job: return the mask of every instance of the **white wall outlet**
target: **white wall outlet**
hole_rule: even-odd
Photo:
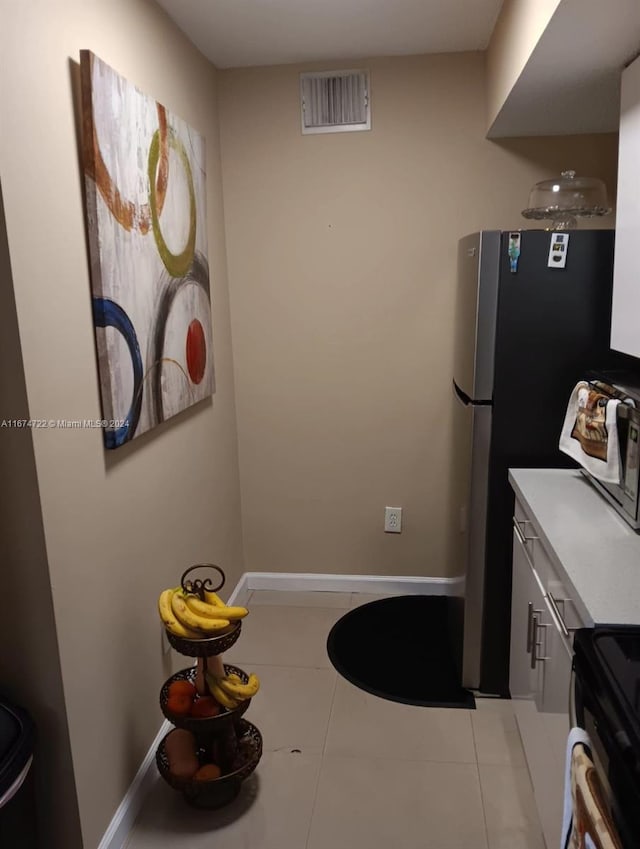
[[[385,507],[385,514],[384,531],[390,533],[401,533],[402,529],[402,507]]]

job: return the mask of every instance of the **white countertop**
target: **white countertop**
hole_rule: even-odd
[[[560,469],[510,469],[509,480],[517,496],[530,515],[537,533],[554,565],[574,590],[590,620],[585,624],[627,624],[640,625],[640,536],[615,511],[579,471]]]

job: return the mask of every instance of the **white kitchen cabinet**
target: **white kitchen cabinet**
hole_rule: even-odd
[[[563,770],[563,749],[569,729],[569,697],[572,663],[572,631],[583,624],[563,577],[556,572],[532,515],[516,500],[514,519],[510,669],[510,687],[514,708],[532,782],[542,829],[548,847],[559,846],[560,839],[564,777]]]
[[[530,699],[541,705],[543,688],[542,663],[534,659],[540,656],[540,646],[536,646],[536,653],[532,653],[534,631],[543,635],[545,630],[538,627],[539,618],[543,613],[545,606],[543,592],[529,558],[526,546],[531,543],[514,529],[512,588],[510,662],[510,691],[513,699]],[[541,642],[539,637],[536,642]]]
[[[545,643],[544,682],[542,703],[538,706],[542,713],[555,714],[563,714],[567,719],[567,731],[569,720],[569,686],[571,678],[573,652],[569,641],[563,634],[556,622],[551,622],[545,630]],[[545,601],[549,603],[549,596],[545,596]]]
[[[577,469],[509,469],[509,479],[516,496],[515,515],[521,532],[530,539],[524,547],[543,591],[547,610],[555,629],[547,628],[544,655],[554,660],[541,663],[544,668],[542,688],[537,697],[514,698],[512,704],[525,754],[543,834],[548,849],[557,849],[560,843],[564,786],[564,763],[569,720],[567,715],[573,628],[613,625],[637,626],[640,622],[640,537],[605,500]],[[514,566],[518,573],[524,565],[516,547]],[[522,646],[514,655],[522,658]],[[517,594],[519,580],[514,576]],[[553,605],[558,608],[559,617],[553,611]]]
[[[556,573],[533,522],[520,503],[516,502],[514,522],[510,666],[510,688],[512,699],[532,699],[540,712],[568,714],[568,696],[572,657],[572,631],[583,625],[569,592],[565,588],[563,581]]]
[[[640,266],[638,250],[640,242],[640,56],[623,71],[622,77],[616,221],[611,348],[633,356],[640,357]]]
[[[568,713],[568,695],[571,670],[571,656],[570,637],[562,621],[562,617],[548,587],[550,581],[548,560],[540,549],[533,549],[538,537],[527,535],[518,521],[514,520],[511,635],[510,660],[510,688],[512,699],[531,699],[539,711],[550,713]],[[547,583],[545,587],[541,574],[546,577]]]

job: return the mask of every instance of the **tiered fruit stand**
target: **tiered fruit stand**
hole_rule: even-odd
[[[167,638],[174,649],[181,654],[197,659],[197,665],[180,670],[165,682],[160,692],[160,706],[164,715],[174,726],[191,732],[195,740],[197,758],[201,766],[214,762],[220,769],[222,774],[217,778],[205,780],[175,776],[171,771],[165,745],[171,731],[161,740],[156,753],[156,761],[160,774],[169,785],[182,793],[187,802],[196,807],[212,809],[228,804],[238,795],[243,781],[255,770],[262,753],[262,737],[256,726],[242,718],[252,699],[245,699],[234,709],[221,708],[216,716],[198,717],[171,713],[168,706],[170,685],[177,681],[187,681],[195,685],[196,680],[206,681],[206,671],[224,674],[236,673],[245,684],[249,675],[243,670],[229,664],[223,664],[220,655],[236,642],[241,633],[241,621],[236,621],[227,632],[210,638],[190,639],[179,637],[166,630]],[[183,591],[197,595],[204,601],[204,591],[217,592],[225,583],[224,572],[217,566],[206,564],[221,574],[221,581],[216,588],[210,579],[200,580],[187,580],[187,574],[201,566],[193,566],[182,575],[181,583]]]

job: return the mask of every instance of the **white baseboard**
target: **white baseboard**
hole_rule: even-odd
[[[243,573],[231,594],[227,600],[227,604],[230,606],[236,605],[241,606],[246,606],[251,590],[249,584],[248,575],[252,573]]]
[[[155,766],[155,753],[161,740],[172,728],[172,724],[165,720],[149,749],[124,797],[123,798],[99,844],[98,849],[122,849],[129,835],[146,796],[160,777]]]
[[[374,594],[411,594],[453,596],[462,595],[465,577],[441,578],[410,576],[381,576],[304,573],[244,572],[227,600],[227,604],[245,606],[252,590],[355,592]],[[170,722],[164,721],[100,842],[98,849],[122,849],[127,839],[147,795],[159,777],[155,765],[155,754],[160,741],[173,728]]]
[[[384,595],[401,593],[426,595],[455,596],[462,594],[464,587],[464,577],[441,578],[437,577],[352,575],[305,573],[248,572],[242,577],[247,579],[248,590],[311,591],[342,592],[352,592]]]

